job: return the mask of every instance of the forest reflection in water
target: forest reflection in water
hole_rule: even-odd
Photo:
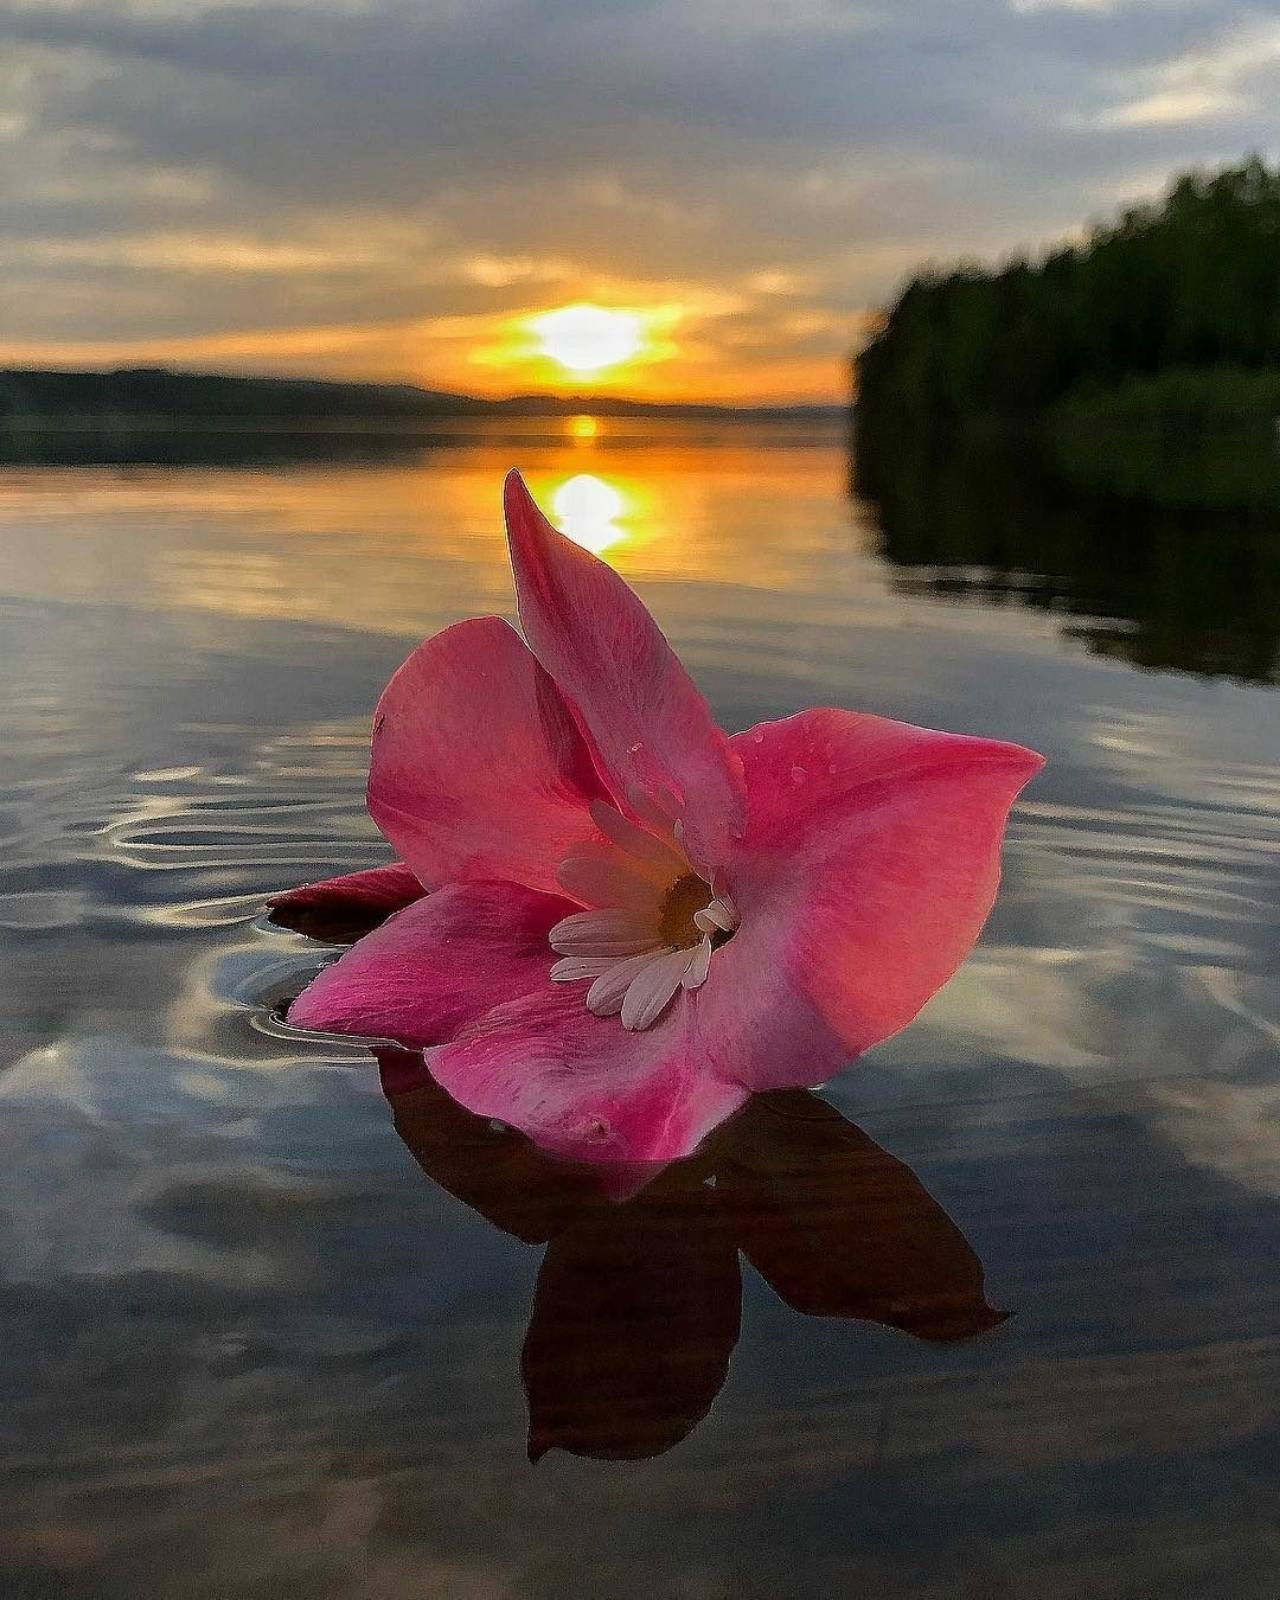
[[[903,589],[1013,604],[1067,615],[1064,631],[1099,654],[1148,668],[1177,669],[1247,681],[1274,682],[1280,674],[1280,451],[1207,439],[1060,440],[1051,446],[1034,440],[937,433],[928,437],[858,438],[852,456],[854,492],[870,502],[880,527],[882,555],[900,570]]]
[[[929,1341],[968,1339],[1006,1320],[984,1297],[982,1264],[961,1232],[912,1172],[822,1099],[803,1090],[760,1094],[693,1157],[660,1170],[637,1194],[620,1204],[606,1197],[595,1172],[548,1158],[518,1134],[461,1109],[427,1075],[420,1054],[385,1048],[376,1052],[397,1131],[427,1177],[512,1237],[531,1245],[546,1244],[520,1360],[529,1413],[528,1451],[532,1461],[554,1448],[597,1459],[642,1459],[660,1454],[685,1438],[709,1410],[724,1383],[739,1336],[742,1292],[739,1255],[744,1256],[789,1307],[801,1314],[877,1322]]]

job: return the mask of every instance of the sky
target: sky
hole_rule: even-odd
[[[1280,152],[1280,10],[1212,0],[380,0],[247,0],[0,0],[0,365],[164,364],[193,369],[386,379],[491,394],[543,391],[756,401],[838,401],[848,390],[848,358],[906,277],[920,265],[1035,250],[1162,188],[1177,168]]]

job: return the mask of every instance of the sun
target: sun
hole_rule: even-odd
[[[645,337],[641,318],[634,313],[602,307],[588,303],[579,303],[554,310],[532,318],[528,325],[538,340],[542,353],[570,372],[584,374],[595,373],[629,360],[644,347]]]

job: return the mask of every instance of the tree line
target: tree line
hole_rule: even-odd
[[[1018,258],[995,270],[969,265],[913,277],[858,361],[859,432],[984,421],[1007,422],[1047,417],[1061,426],[1088,427],[1121,416],[1132,427],[1155,422],[1189,428],[1267,424],[1280,412],[1280,174],[1256,157],[1222,170],[1184,172],[1160,202],[1130,207],[1115,221],[1094,227],[1084,242],[1055,249],[1037,262]]]

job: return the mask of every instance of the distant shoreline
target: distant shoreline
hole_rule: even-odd
[[[440,423],[489,419],[564,421],[583,415],[606,420],[645,419],[670,421],[836,423],[848,416],[848,406],[838,404],[740,405],[706,402],[663,403],[599,396],[523,395],[494,399],[412,386],[193,373],[159,368],[125,368],[102,371],[0,369],[0,430],[28,432],[357,432],[411,437]]]
[[[0,431],[36,434],[301,434],[385,437],[411,441],[443,429],[462,432],[461,424],[528,424],[531,432],[553,427],[559,437],[565,426],[584,415],[603,423],[679,422],[745,426],[784,424],[845,428],[849,419],[848,407],[800,409],[790,411],[756,409],[673,413],[656,408],[642,412],[611,415],[596,411],[546,415],[533,412],[440,413],[404,421],[363,416],[310,416],[240,419],[233,416],[125,415],[121,416],[81,415],[0,417]]]

